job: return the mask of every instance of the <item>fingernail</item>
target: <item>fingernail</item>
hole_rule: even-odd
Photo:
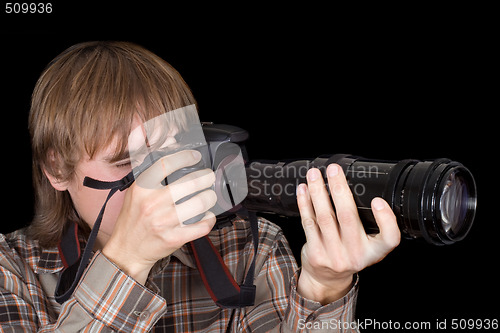
[[[318,179],[319,177],[319,170],[315,168],[313,168],[309,170],[307,174],[307,179],[310,181],[314,181]]]
[[[305,195],[306,191],[305,193],[305,184],[299,184],[297,188],[297,195]]]
[[[328,166],[327,171],[329,177],[333,177],[338,175],[339,171],[338,166],[334,164],[332,164]]]
[[[384,200],[380,198],[374,198],[372,201],[372,206],[375,210],[379,211],[383,209],[384,209],[385,205]]]
[[[197,150],[193,150],[192,153],[193,157],[197,160],[201,158],[201,153],[198,151]]]

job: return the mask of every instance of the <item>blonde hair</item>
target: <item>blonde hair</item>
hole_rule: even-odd
[[[191,91],[178,72],[169,64],[151,52],[135,44],[123,42],[97,42],[80,43],[67,49],[53,60],[40,76],[33,93],[29,121],[29,126],[32,142],[33,164],[33,180],[35,192],[35,215],[29,229],[31,237],[38,240],[43,247],[55,246],[60,240],[68,221],[75,221],[86,234],[89,230],[87,224],[80,219],[73,206],[68,192],[55,190],[50,183],[44,171],[62,181],[70,180],[74,175],[75,167],[85,153],[92,158],[97,152],[111,144],[113,139],[118,138],[116,155],[121,154],[126,148],[134,116],[138,115],[142,120],[147,120],[170,111],[196,103]]]

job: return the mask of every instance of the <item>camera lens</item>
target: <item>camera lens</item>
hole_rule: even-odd
[[[475,185],[472,177],[469,177],[467,169],[460,167],[455,167],[448,171],[446,175],[441,182],[439,187],[440,195],[437,210],[440,214],[440,220],[443,234],[447,239],[455,241],[464,238],[470,229],[474,215],[476,204],[476,200]]]
[[[423,237],[427,242],[436,245],[452,244],[463,239],[471,229],[476,209],[476,186],[472,173],[461,164],[447,159],[439,159],[428,161],[411,160],[391,161],[374,160],[357,156],[339,155],[321,156],[313,160],[300,160],[274,163],[262,162],[251,162],[247,168],[247,174],[249,178],[249,190],[245,205],[250,210],[275,213],[287,216],[298,216],[298,209],[294,192],[288,190],[290,185],[295,185],[305,181],[306,171],[312,167],[319,168],[325,174],[326,167],[333,162],[342,166],[358,209],[359,216],[367,233],[378,233],[379,229],[371,209],[371,202],[374,197],[382,197],[388,202],[395,214],[403,236],[410,239]]]
[[[466,204],[468,197],[468,190],[462,178],[456,177],[456,173],[452,173],[446,180],[442,195],[440,199],[440,203],[441,219],[443,227],[446,233],[456,233],[460,228],[461,222],[465,216],[466,210],[467,209]]]
[[[476,209],[476,187],[472,173],[461,164],[447,159],[439,159],[431,161],[406,160],[398,162],[392,169],[387,184],[393,184],[381,195],[390,203],[394,210],[403,235],[408,238],[417,238],[422,237],[431,244],[438,245],[452,244],[463,239],[468,233],[472,226]],[[369,182],[365,182],[369,186],[373,185]]]

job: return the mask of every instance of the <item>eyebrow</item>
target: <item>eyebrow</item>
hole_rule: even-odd
[[[147,154],[151,152],[152,150],[149,146],[145,145],[144,145],[139,148],[131,151],[128,149],[123,150],[116,154],[110,155],[109,156],[105,158],[105,161],[109,163],[114,163],[127,160],[131,158],[131,156],[136,156],[142,154]]]
[[[109,163],[114,163],[125,160],[130,159],[130,154],[128,150],[124,150],[126,151],[122,151],[117,154],[114,154],[109,156],[105,158],[105,161]]]
[[[129,160],[133,156],[145,156],[154,151],[158,148],[159,142],[151,144],[146,136],[146,144],[139,147],[139,148],[131,150],[129,149],[125,149],[117,153],[108,156],[104,158],[105,161],[111,164],[123,161]]]
[[[112,164],[113,163],[129,160],[131,155],[136,157],[136,155],[144,152],[145,151],[150,152],[148,139],[146,136],[145,141],[145,145],[141,145],[139,149],[135,149],[131,151],[130,149],[124,149],[119,152],[120,153],[115,153],[112,155],[107,156],[104,160],[108,163]]]

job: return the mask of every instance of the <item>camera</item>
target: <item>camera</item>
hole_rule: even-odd
[[[326,167],[332,163],[337,163],[342,167],[357,206],[358,212],[367,233],[375,233],[379,231],[370,207],[371,200],[375,197],[382,197],[388,202],[395,214],[401,233],[408,238],[422,238],[434,245],[452,244],[465,238],[472,226],[476,210],[477,198],[474,176],[460,163],[446,159],[427,161],[411,160],[393,161],[383,161],[348,155],[326,155],[311,159],[280,161],[249,161],[244,144],[248,137],[248,132],[236,126],[199,122],[195,106],[191,105],[167,113],[148,121],[131,132],[128,145],[132,170],[121,179],[114,181],[105,181],[84,177],[83,186],[110,191],[97,217],[81,260],[62,273],[70,276],[70,285],[60,284],[63,279],[59,280],[55,298],[61,304],[70,297],[83,273],[98,233],[107,202],[118,190],[123,191],[137,181],[138,186],[158,186],[156,182],[148,181],[149,177],[139,177],[162,157],[185,150],[198,150],[201,154],[201,160],[193,165],[176,170],[163,179],[162,185],[168,185],[195,171],[209,168],[215,173],[215,181],[212,187],[217,196],[216,204],[210,209],[217,217],[216,227],[222,227],[236,212],[247,214],[251,228],[255,252],[258,247],[258,222],[255,212],[273,213],[285,216],[298,216],[299,212],[296,200],[296,186],[306,181],[306,171],[313,167],[320,169],[326,181]],[[193,251],[207,252],[196,264],[201,272],[210,269],[212,281],[206,287],[226,295],[226,284],[232,285],[233,278],[228,276],[207,237],[203,237],[192,242]],[[236,289],[224,306],[234,307],[252,303],[255,297],[254,270],[250,268],[243,285]],[[181,222],[185,224],[195,223],[203,219],[203,213]],[[181,198],[176,204],[189,200],[196,192]],[[69,240],[74,235],[69,228]],[[255,267],[255,257],[251,266]],[[241,300],[234,304],[233,299]]]
[[[239,127],[209,123],[203,123],[202,128],[206,141],[206,145],[199,145],[197,149],[202,153],[202,160],[197,165],[174,172],[171,181],[196,170],[211,167],[217,177],[213,188],[217,195],[218,201],[212,211],[220,218],[237,210],[242,206],[250,211],[278,214],[284,216],[299,216],[296,198],[296,186],[306,181],[306,171],[313,167],[321,170],[326,182],[326,167],[332,163],[337,163],[342,167],[355,200],[360,218],[367,233],[377,233],[378,229],[370,207],[371,200],[375,197],[381,197],[387,201],[396,215],[398,224],[403,236],[407,238],[423,238],[428,242],[435,245],[452,244],[465,238],[472,226],[476,210],[477,198],[476,184],[470,171],[460,163],[446,159],[423,161],[418,160],[384,161],[342,154],[320,156],[314,159],[279,161],[252,161],[248,159],[244,143],[248,138],[248,133]],[[183,223],[194,223],[202,217],[198,216]],[[191,196],[180,200],[187,200]]]

